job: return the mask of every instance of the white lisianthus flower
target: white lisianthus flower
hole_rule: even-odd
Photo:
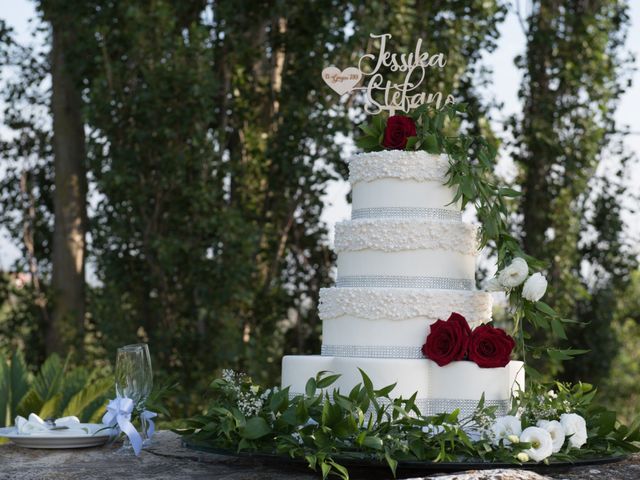
[[[553,442],[551,436],[547,430],[537,427],[528,427],[520,434],[520,441],[530,443],[531,447],[523,451],[533,460],[539,462],[550,456],[553,452]]]
[[[585,419],[580,415],[573,413],[562,414],[560,418],[560,422],[569,441],[570,446],[574,448],[579,448],[585,444],[588,437]]]
[[[537,422],[537,426],[547,431],[550,435],[552,439],[553,445],[553,453],[556,453],[560,451],[564,443],[565,439],[565,432],[560,422],[554,420],[550,421],[544,420],[540,420]]]
[[[522,295],[525,299],[535,302],[541,299],[544,295],[546,291],[548,284],[547,280],[541,273],[537,272],[530,276],[526,281],[523,288]]]
[[[500,440],[503,440],[504,445],[509,445],[511,443],[508,437],[512,435],[519,436],[522,430],[521,427],[521,422],[519,418],[511,415],[497,417],[491,428],[492,437],[494,445],[499,445]]]
[[[498,277],[495,276],[490,279],[487,282],[485,286],[485,291],[490,292],[497,292],[504,291],[504,288],[500,282],[498,278]]]
[[[524,452],[519,452],[516,456],[516,457],[520,462],[525,463],[529,461],[530,459],[528,455],[528,454],[523,451]]]
[[[518,286],[524,282],[528,275],[528,266],[526,261],[522,258],[516,257],[510,264],[499,273],[498,278],[501,285],[506,288],[512,288]]]

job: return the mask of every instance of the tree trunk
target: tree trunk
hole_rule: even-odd
[[[65,353],[71,347],[81,351],[85,311],[85,257],[86,199],[85,142],[81,108],[82,104],[80,91],[73,79],[67,61],[66,52],[72,38],[70,33],[62,29],[53,21],[52,70],[52,108],[54,139],[54,158],[55,180],[54,205],[55,219],[52,262],[53,313],[47,336],[47,352]]]

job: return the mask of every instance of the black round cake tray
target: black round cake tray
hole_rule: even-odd
[[[399,461],[397,468],[397,478],[401,476],[450,472],[459,472],[467,470],[514,469],[528,470],[540,473],[561,473],[577,467],[615,463],[628,459],[626,454],[606,457],[597,457],[585,459],[578,459],[571,462],[565,461],[552,461],[548,464],[542,463],[527,463],[523,464],[515,463],[475,461],[450,462],[408,461]],[[307,464],[306,460],[271,453],[249,452],[236,452],[231,450],[215,448],[189,439],[183,439],[182,444],[187,448],[198,451],[242,459],[252,463],[259,463],[277,468],[293,468],[310,471]],[[359,458],[333,457],[336,461],[347,468],[352,478],[388,478],[390,474],[389,466],[384,462]]]

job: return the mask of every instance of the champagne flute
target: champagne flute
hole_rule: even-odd
[[[153,384],[153,379],[151,363],[149,351],[147,344],[132,344],[119,348],[117,352],[115,378],[116,394],[120,397],[128,397],[133,401],[135,411],[140,413],[144,410],[144,406],[147,399],[151,392]],[[141,416],[143,446],[148,443],[147,422]],[[125,448],[129,442],[125,439]]]

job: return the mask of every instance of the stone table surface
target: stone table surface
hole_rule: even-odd
[[[154,438],[154,446],[144,450],[139,457],[116,454],[117,445],[98,448],[69,450],[33,450],[20,448],[10,443],[0,446],[0,479],[26,480],[135,479],[153,479],[190,480],[212,478],[230,480],[309,480],[321,477],[303,466],[298,467],[283,463],[265,463],[252,459],[198,452],[184,448],[178,435],[168,431],[160,431]],[[605,465],[578,467],[562,472],[545,473],[546,476],[523,470],[492,470],[463,472],[452,474],[437,474],[429,476],[418,472],[399,473],[399,478],[436,478],[440,480],[531,480],[554,479],[633,480],[640,479],[640,455],[635,455],[622,462]],[[392,477],[387,470],[368,470],[360,472],[352,472],[352,478],[380,479]]]

